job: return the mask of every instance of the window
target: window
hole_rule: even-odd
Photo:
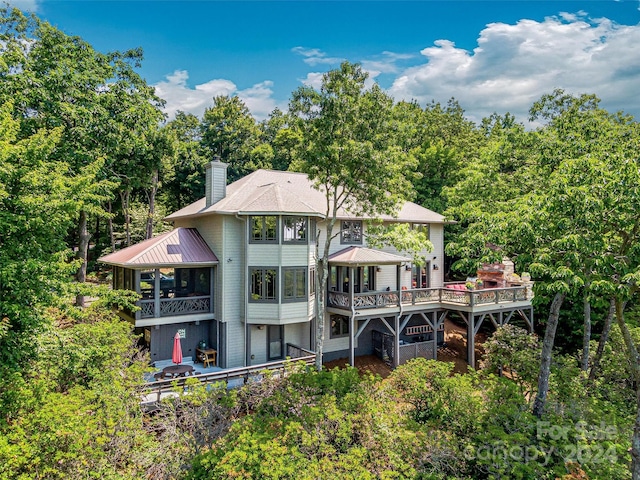
[[[412,288],[429,288],[429,278],[428,274],[429,268],[430,263],[427,263],[426,266],[413,265],[412,270]]]
[[[278,243],[277,230],[277,216],[252,216],[250,222],[251,226],[250,239],[250,243]]]
[[[183,297],[210,296],[210,290],[211,268],[175,268],[175,297]],[[172,277],[170,281],[172,285],[174,281]]]
[[[343,337],[349,335],[349,317],[338,315],[331,315],[330,318],[331,325],[330,334],[331,338]]]
[[[303,301],[307,299],[307,290],[306,275],[307,271],[305,267],[288,267],[283,269],[283,301]]]
[[[351,220],[347,221],[341,221],[341,244],[362,244],[362,221],[354,221]]]
[[[372,266],[362,267],[363,284],[362,282],[363,287],[362,292],[372,291],[376,290],[375,289],[375,277],[376,267]]]
[[[250,270],[250,300],[257,302],[277,302],[277,269],[273,267],[252,267]]]
[[[306,243],[308,238],[307,231],[307,219],[304,217],[283,217],[283,242],[295,242]]]
[[[332,291],[337,291],[338,281],[338,267],[334,266],[330,266],[329,277],[329,289]]]
[[[317,240],[317,227],[316,220],[312,218],[312,219],[309,220],[309,237],[311,242],[315,243]]]
[[[417,230],[424,233],[428,241],[430,238],[430,225],[428,224],[421,224],[413,223],[415,224],[411,224],[412,229]]]
[[[316,291],[316,270],[315,266],[310,268],[309,279],[309,296],[311,297],[315,295]]]
[[[114,272],[113,279],[114,283],[113,285],[114,289],[124,289],[124,268],[122,267],[116,267],[118,266],[114,267]]]

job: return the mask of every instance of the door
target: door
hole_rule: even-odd
[[[268,325],[268,356],[269,361],[282,359],[284,356],[283,327],[275,325]]]
[[[431,264],[430,262],[427,262],[425,266],[419,266],[414,264],[412,270],[412,288],[430,288],[430,280],[429,275]]]

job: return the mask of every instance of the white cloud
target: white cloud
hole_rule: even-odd
[[[242,100],[249,109],[254,117],[259,120],[267,118],[272,111],[277,107],[282,110],[286,110],[286,105],[278,104],[273,97],[273,90],[270,88],[273,86],[273,82],[269,81],[264,81],[253,86],[247,89],[236,92],[238,96]]]
[[[399,66],[397,65],[398,61],[411,59],[415,56],[411,54],[403,54],[387,51],[383,51],[381,55],[378,55],[372,58],[365,59],[360,62],[363,68],[369,75],[365,85],[370,88],[374,82],[373,81],[382,74],[394,74],[399,72],[400,70]]]
[[[603,100],[602,105],[611,111],[622,109],[630,113],[640,114],[640,99],[637,95],[637,87],[640,83],[640,56],[637,52],[637,46],[640,42],[640,25],[632,26],[618,25],[607,19],[589,19],[583,11],[576,14],[561,13],[559,17],[547,18],[543,21],[521,20],[515,24],[493,23],[480,32],[477,47],[472,52],[456,47],[452,41],[442,40],[434,41],[434,46],[423,49],[420,53],[427,59],[426,63],[406,69],[396,78],[389,91],[396,99],[415,99],[424,104],[432,100],[445,102],[453,96],[457,99],[470,117],[477,120],[493,112],[504,113],[508,111],[524,122],[532,102],[556,88],[562,88],[571,93],[595,93]]]
[[[319,90],[322,84],[324,72],[309,72],[306,78],[300,80],[303,84],[313,88]]]
[[[25,12],[30,12],[37,13],[39,10],[40,0],[7,0],[8,6],[15,7]]]
[[[213,104],[213,97],[222,95],[227,96],[236,95],[242,99],[256,119],[261,120],[267,117],[275,107],[279,106],[273,98],[272,82],[265,81],[243,90],[238,90],[236,85],[232,81],[225,79],[213,79],[192,88],[187,85],[188,72],[184,70],[177,70],[172,74],[166,76],[166,80],[155,84],[156,94],[167,102],[164,110],[169,119],[173,118],[178,110],[193,114],[199,117],[204,113],[205,109]]]
[[[292,52],[300,55],[304,57],[304,62],[311,66],[315,66],[321,64],[325,64],[329,65],[338,64],[342,62],[344,58],[331,57],[327,57],[327,54],[319,49],[315,48],[311,49],[299,46],[292,48]]]

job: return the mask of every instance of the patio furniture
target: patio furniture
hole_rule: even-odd
[[[163,368],[161,374],[163,377],[174,378],[179,377],[183,377],[193,373],[195,369],[194,369],[192,365],[179,364],[177,365],[173,365]]]
[[[196,348],[196,361],[202,362],[204,367],[211,366],[215,366],[216,364],[217,351],[214,349],[206,349]]]

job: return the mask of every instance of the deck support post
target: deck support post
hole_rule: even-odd
[[[351,366],[355,366],[355,331],[357,324],[355,317],[354,300],[355,270],[352,265],[349,269],[349,289],[351,310],[351,314],[349,318],[349,363]]]
[[[349,363],[351,366],[355,366],[355,334],[354,330],[355,330],[357,324],[356,320],[354,316],[350,316],[349,319],[350,324],[349,333]]]
[[[400,348],[399,350],[400,342],[399,335],[400,331],[399,320],[399,315],[394,315],[394,328],[395,332],[394,337],[394,351],[395,351],[393,363],[393,367],[396,368],[400,365]]]
[[[475,316],[472,312],[468,315],[467,330],[467,362],[471,367],[475,369]]]
[[[154,275],[154,317],[159,319],[161,315],[160,304],[160,269],[156,267]],[[138,271],[138,285],[140,284],[139,275]]]
[[[433,332],[433,344],[432,351],[433,359],[437,361],[437,349],[438,333],[438,329],[439,325],[438,316],[437,312],[432,312],[432,319],[431,324]]]

